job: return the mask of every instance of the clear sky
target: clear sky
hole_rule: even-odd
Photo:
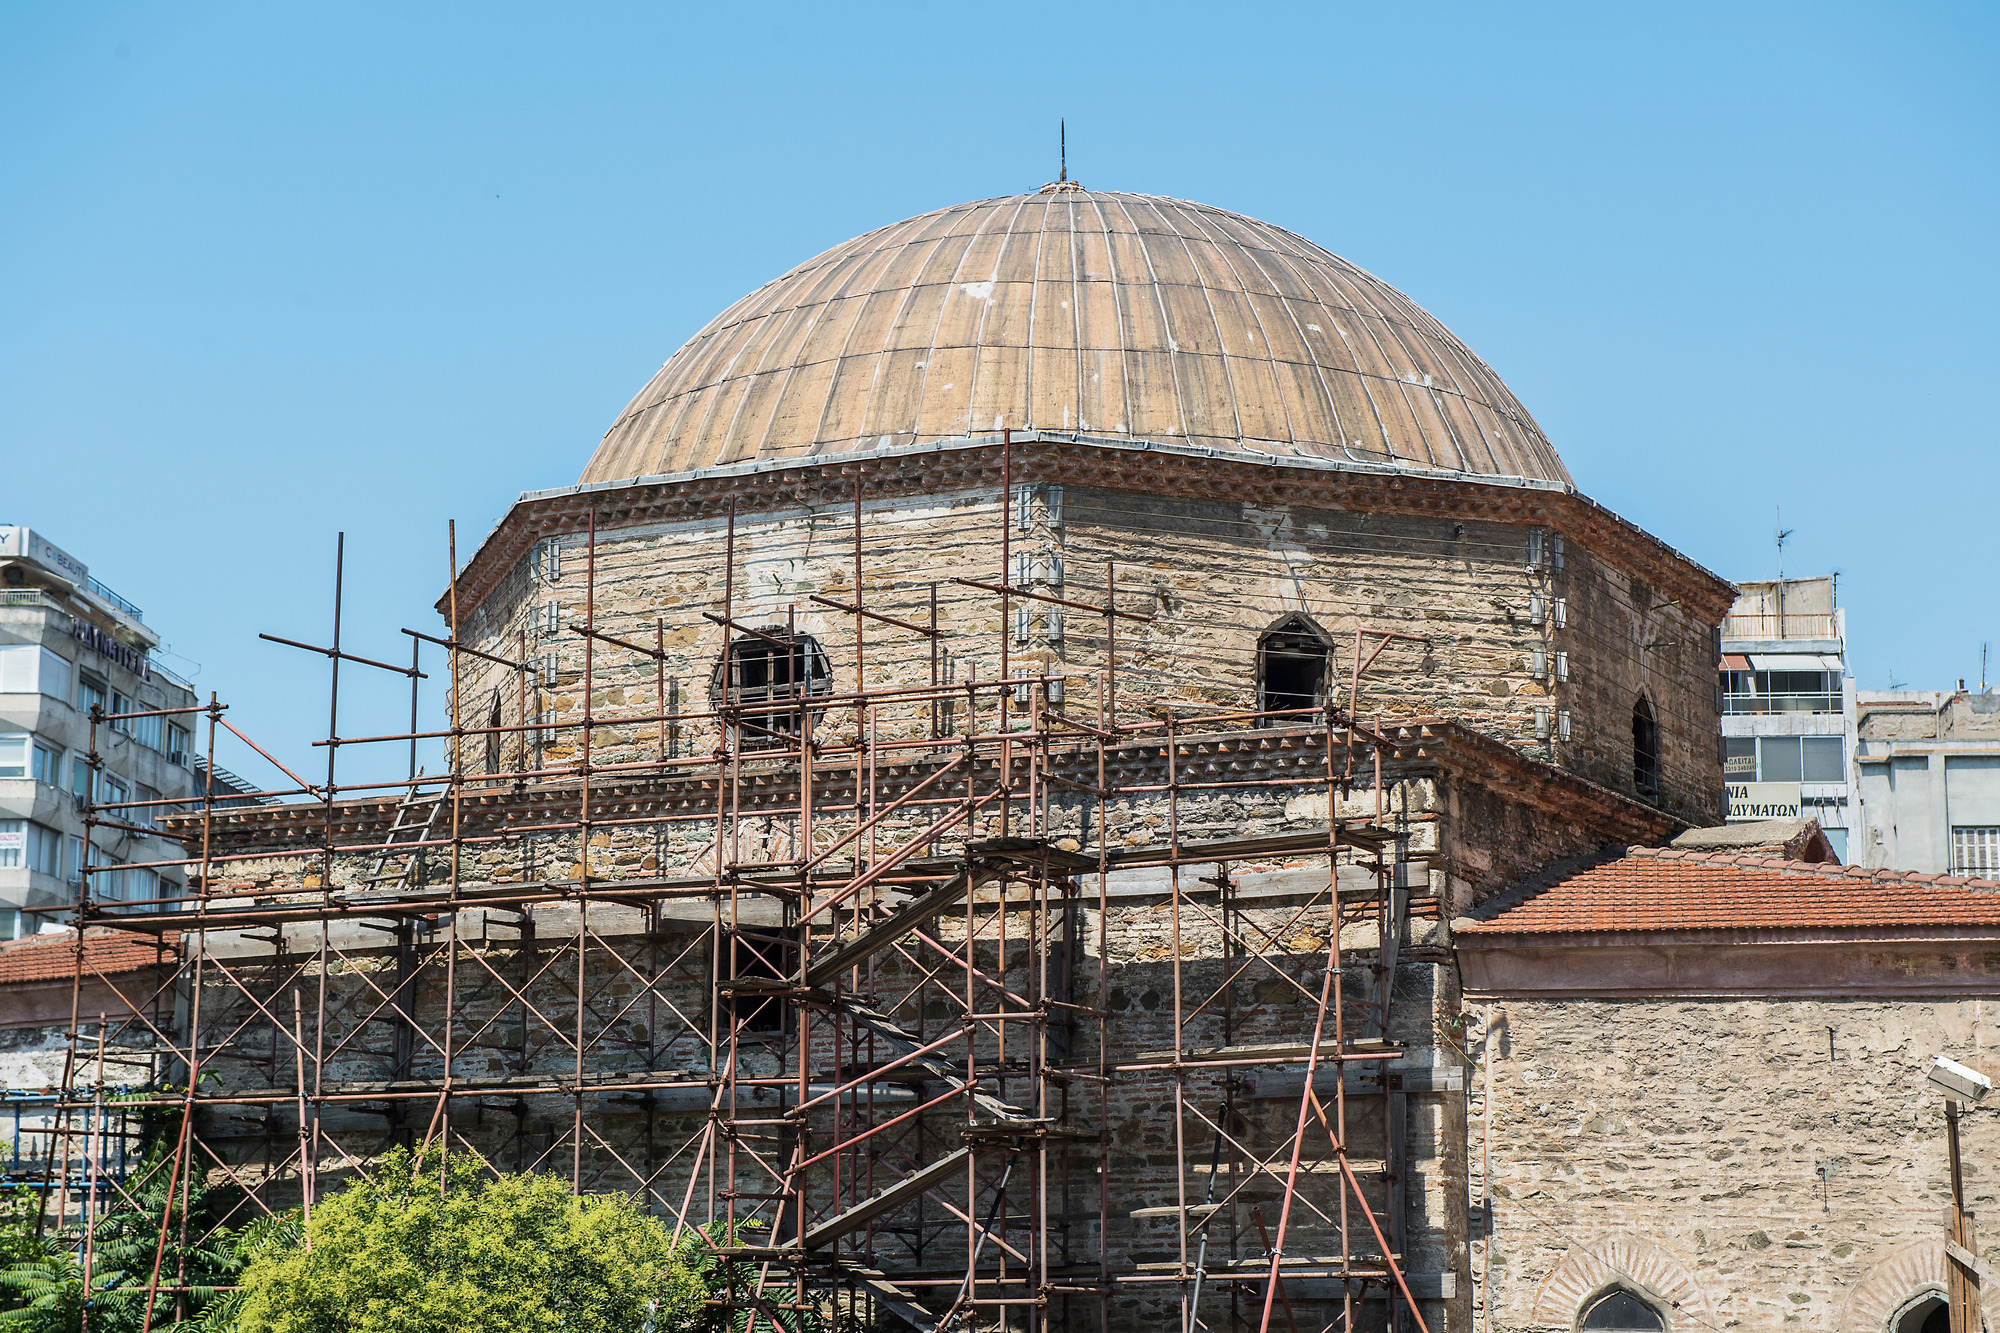
[[[1730,578],[1772,575],[1774,508],[1784,506],[1787,573],[1839,572],[1859,683],[1948,689],[2000,635],[1994,382],[2000,351],[2000,10],[1990,5],[672,5],[16,3],[0,9],[0,518],[36,527],[137,604],[173,647],[165,662],[231,701],[238,724],[298,757],[324,729],[325,664],[254,636],[326,640],[335,532],[349,533],[347,645],[369,656],[406,657],[402,625],[435,631],[449,517],[469,551],[520,490],[571,484],[619,408],[679,344],[735,297],[849,235],[949,203],[1031,189],[1054,176],[1056,120],[1069,121],[1072,173],[1093,187],[1188,197],[1293,228],[1410,293],[1496,367],[1554,440],[1584,492]],[[395,684],[343,679],[355,725],[398,729]]]

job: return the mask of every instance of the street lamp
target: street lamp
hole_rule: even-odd
[[[1947,1242],[1950,1333],[1979,1333],[1979,1267],[1971,1217],[1964,1209],[1959,1133],[1959,1103],[1978,1104],[1993,1087],[1989,1077],[1940,1055],[1927,1073],[1927,1081],[1944,1094],[1952,1204],[1950,1231]]]

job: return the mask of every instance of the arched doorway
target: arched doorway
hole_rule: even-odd
[[[1651,1302],[1629,1287],[1614,1286],[1598,1294],[1584,1304],[1577,1326],[1580,1333],[1666,1333],[1668,1325],[1662,1312]]]
[[[1933,1290],[1924,1293],[1904,1305],[1891,1319],[1888,1333],[1949,1333],[1950,1325],[1949,1306],[1943,1292]]]
[[[1653,1303],[1629,1287],[1610,1287],[1584,1302],[1584,1308],[1576,1324],[1580,1333],[1666,1333],[1666,1318]]]

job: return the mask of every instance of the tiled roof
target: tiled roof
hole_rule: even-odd
[[[75,933],[67,930],[0,944],[0,986],[44,983],[72,978],[77,968]],[[94,927],[84,934],[84,976],[115,975],[153,968],[161,963],[157,937]],[[173,957],[173,937],[166,938],[168,961]]]
[[[2000,881],[1798,861],[1756,854],[1628,847],[1609,859],[1566,876],[1486,920],[1461,926],[1457,934],[1472,935],[1768,929],[1811,929],[2000,926]]]

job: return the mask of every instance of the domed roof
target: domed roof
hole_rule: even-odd
[[[621,413],[584,471],[583,483],[677,473],[732,463],[822,456],[986,434],[1004,426],[1169,442],[1259,454],[1350,461],[1570,483],[1566,469],[1541,430],[1492,369],[1414,301],[1368,273],[1282,228],[1218,209],[1165,197],[1088,191],[1066,182],[1035,193],[960,204],[876,230],[828,250],[736,302],[680,348]]]

